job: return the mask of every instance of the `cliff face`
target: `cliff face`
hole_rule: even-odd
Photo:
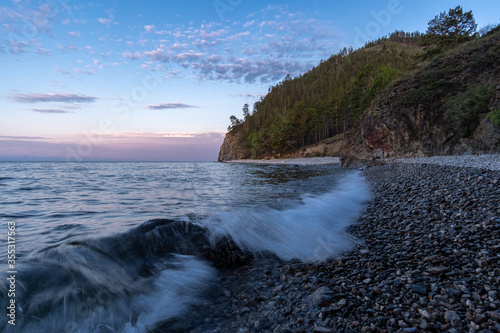
[[[242,151],[241,142],[242,142],[241,133],[233,131],[227,133],[225,137],[222,145],[219,152],[218,160],[219,162],[223,161],[227,161],[241,159],[243,154],[242,155]]]
[[[328,156],[333,157],[339,157],[341,149],[344,143],[344,135],[343,133],[324,140],[312,145],[307,146],[294,152],[289,153],[281,155],[280,158],[299,158],[322,157]]]
[[[420,157],[438,155],[467,154],[500,152],[500,129],[484,117],[490,111],[500,109],[500,32],[484,40],[462,46],[452,52],[442,56],[421,67],[411,75],[397,82],[378,96],[365,112],[357,126],[347,134],[341,153],[342,166],[354,166],[383,163],[387,159],[403,157]],[[487,94],[481,95],[480,89],[486,90]],[[462,113],[458,116],[454,116],[457,112],[457,107]],[[484,108],[478,107],[483,102]]]
[[[481,120],[473,133],[470,137],[461,137],[456,129],[442,119],[434,119],[427,114],[426,109],[421,106],[410,108],[401,109],[381,108],[377,102],[366,112],[359,126],[348,133],[341,151],[341,165],[347,167],[355,167],[363,165],[374,165],[383,163],[387,160],[395,158],[469,154],[488,153],[500,153],[500,128],[494,125],[482,115],[479,116]],[[491,110],[500,109],[500,84],[496,92],[496,97],[490,108]]]

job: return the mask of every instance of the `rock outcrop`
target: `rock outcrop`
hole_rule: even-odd
[[[239,248],[233,240],[227,236],[217,237],[213,237],[212,233],[206,228],[196,224],[182,221],[177,221],[165,219],[153,219],[130,231],[130,237],[125,237],[126,241],[116,246],[118,248],[123,247],[123,243],[132,247],[123,249],[126,253],[137,252],[140,257],[157,256],[166,256],[172,253],[197,256],[209,261],[216,267],[220,269],[226,269],[241,266],[249,263],[255,258],[249,251]]]
[[[222,145],[219,152],[218,160],[219,162],[223,161],[227,161],[241,159],[243,156],[243,148],[241,147],[242,143],[242,134],[239,132],[234,130],[227,133],[225,137]]]
[[[500,109],[500,36],[500,32],[482,41],[465,45],[426,64],[409,76],[398,81],[378,96],[365,112],[357,126],[347,133],[341,152],[341,162],[343,166],[377,165],[382,164],[388,159],[406,157],[420,157],[440,155],[453,155],[500,152],[500,129],[484,117],[490,111]],[[464,132],[464,124],[460,125],[449,116],[449,110],[459,104],[459,97],[480,86],[487,86],[493,88],[487,107],[471,121],[473,128],[469,133]],[[475,101],[471,99],[468,103],[473,105]]]
[[[482,119],[471,137],[460,137],[455,129],[440,118],[436,119],[428,116],[433,110],[427,110],[421,105],[413,107],[400,109],[382,108],[379,103],[374,103],[363,117],[359,125],[347,134],[341,152],[341,165],[347,167],[357,167],[363,165],[376,165],[383,164],[388,160],[396,158],[433,156],[440,155],[451,155],[474,154],[500,152],[500,128],[495,126],[481,114]],[[500,103],[500,99],[497,99],[494,104]],[[500,85],[498,91],[500,96]]]
[[[289,153],[281,155],[280,158],[300,158],[323,157],[338,157],[344,144],[344,135],[343,133],[324,140],[312,145],[307,146],[294,152]]]

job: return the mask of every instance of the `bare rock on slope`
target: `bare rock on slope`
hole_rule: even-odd
[[[241,144],[242,140],[241,133],[237,131],[233,130],[233,131],[227,133],[225,137],[222,145],[219,152],[218,160],[219,162],[223,161],[227,161],[241,159],[243,156]]]

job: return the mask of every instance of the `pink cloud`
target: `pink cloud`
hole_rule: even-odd
[[[98,21],[103,24],[108,25],[110,25],[112,21],[110,20],[112,19],[104,18],[99,18]]]
[[[154,110],[171,109],[179,109],[194,108],[198,108],[195,106],[189,105],[181,103],[160,103],[162,104],[151,105],[145,106],[145,108]]]
[[[143,56],[140,52],[136,51],[134,54],[129,51],[127,51],[123,53],[123,57],[126,58],[131,59],[129,60],[134,60],[142,58]]]
[[[227,34],[227,30],[223,29],[219,29],[221,30],[207,32],[203,30],[200,30],[199,33],[199,37],[203,38],[204,39],[217,38]]]
[[[32,93],[30,94],[12,94],[8,95],[9,99],[10,99],[16,102],[23,103],[53,102],[76,103],[89,103],[94,102],[99,98],[80,94],[68,93]]]
[[[72,37],[77,38],[81,37],[81,32],[75,31],[68,31],[68,35]]]
[[[178,62],[191,61],[195,61],[200,59],[204,57],[206,55],[203,53],[184,53],[173,56],[172,55],[172,60]]]

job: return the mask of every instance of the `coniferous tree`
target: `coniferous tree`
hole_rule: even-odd
[[[242,110],[243,112],[244,119],[246,119],[249,115],[249,105],[246,103],[245,103]]]
[[[230,118],[231,125],[228,128],[228,130],[231,130],[235,128],[236,126],[241,124],[241,120],[236,117],[237,116],[231,115]]]
[[[477,25],[473,16],[472,11],[464,12],[461,6],[458,6],[449,10],[448,12],[443,12],[438,15],[428,23],[427,38],[427,43],[429,44],[433,43],[442,46],[457,45],[468,40],[475,35]]]

